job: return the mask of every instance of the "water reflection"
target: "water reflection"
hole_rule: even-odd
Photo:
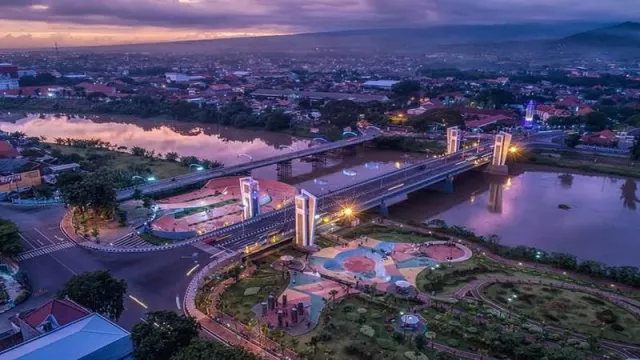
[[[546,251],[567,252],[572,253],[582,259],[592,259],[615,265],[627,265],[640,266],[640,243],[636,236],[640,231],[640,218],[636,209],[640,200],[637,195],[637,182],[631,178],[611,182],[607,177],[572,175],[571,185],[561,179],[563,173],[537,172],[527,172],[502,180],[482,174],[470,174],[457,178],[454,184],[454,193],[446,194],[430,191],[421,191],[410,195],[408,200],[390,208],[390,215],[395,218],[422,221],[438,218],[452,224],[464,226],[481,235],[498,234],[503,244],[513,246],[523,245],[537,247]],[[569,210],[558,209],[559,203],[571,206]]]
[[[570,188],[572,186],[573,182],[573,175],[571,174],[566,173],[558,176],[558,177],[560,180],[561,185],[566,188]]]
[[[640,200],[636,195],[637,188],[637,184],[635,180],[631,179],[627,179],[624,184],[620,187],[621,191],[620,199],[623,201],[623,206],[628,209],[635,211],[637,207],[637,204]]]

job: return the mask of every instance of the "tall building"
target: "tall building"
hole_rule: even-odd
[[[244,220],[252,218],[256,216],[260,213],[259,192],[259,183],[251,177],[245,177],[240,179],[240,184],[242,201],[244,216]]]
[[[534,117],[536,113],[536,105],[534,101],[533,100],[528,103],[528,104],[526,108],[525,121],[525,126],[530,125],[533,123]]]
[[[4,64],[0,64],[0,90],[8,90],[19,89],[19,82],[18,67],[6,63],[2,63]]]
[[[296,195],[295,200],[295,244],[300,247],[309,247],[314,246],[315,228],[315,218],[317,210],[317,200],[316,196],[304,190],[302,190],[300,195]]]

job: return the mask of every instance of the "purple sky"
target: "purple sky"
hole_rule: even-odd
[[[66,46],[75,45],[192,39],[350,29],[439,25],[444,24],[482,24],[568,20],[611,21],[640,19],[638,0],[337,0],[0,0],[0,47],[17,46],[48,46],[55,40]]]

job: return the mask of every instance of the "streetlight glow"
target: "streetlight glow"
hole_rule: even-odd
[[[516,153],[518,150],[518,148],[514,146],[513,146],[509,148],[509,152],[512,153]]]
[[[348,207],[343,210],[343,211],[346,216],[351,216],[353,213],[353,209]]]

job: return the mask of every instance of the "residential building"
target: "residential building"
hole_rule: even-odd
[[[5,63],[0,64],[0,90],[11,90],[19,88],[19,82],[18,67]]]
[[[390,80],[370,80],[363,83],[361,87],[367,88],[385,90],[391,90],[393,86],[399,82],[400,81]]]
[[[22,342],[0,352],[0,358],[4,360],[30,360],[53,359],[78,360],[82,359],[103,360],[132,360],[133,346],[130,333],[99,314],[93,313],[69,299],[58,300],[54,299],[40,307],[11,318],[13,329],[12,339],[21,338]]]
[[[609,130],[605,130],[598,132],[594,133],[590,133],[583,135],[581,139],[584,144],[587,145],[609,146],[614,146],[618,142],[618,138],[616,137],[615,133]]]

